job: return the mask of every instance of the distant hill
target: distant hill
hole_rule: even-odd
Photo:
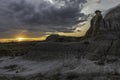
[[[48,41],[53,42],[76,42],[80,41],[81,37],[74,37],[62,36],[55,34],[51,35],[46,38],[47,43]]]

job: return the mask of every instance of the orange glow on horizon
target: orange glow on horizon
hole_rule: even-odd
[[[25,40],[25,38],[19,37],[15,39],[20,42]]]
[[[0,39],[0,42],[17,42],[30,41],[41,41],[45,40],[47,36],[41,36],[43,37],[35,38],[28,38],[22,37],[12,38]]]

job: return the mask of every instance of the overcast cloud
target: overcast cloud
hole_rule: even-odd
[[[88,1],[84,0],[0,0],[0,38],[9,37],[13,37],[17,35],[26,35],[30,37],[38,37],[45,34],[47,32],[59,32],[57,31],[67,32],[71,31],[72,27],[82,21],[86,20],[87,13],[88,14],[89,14],[93,12],[97,9],[100,9],[105,10],[109,8],[113,7],[118,4],[119,0],[86,0]],[[107,6],[108,3],[110,3],[111,4]]]
[[[4,35],[10,34],[7,37],[16,33],[18,34],[19,31],[21,31],[25,33],[29,33],[35,31],[41,32],[52,31],[70,31],[71,27],[79,22],[78,18],[84,16],[84,14],[82,13],[80,13],[82,8],[82,5],[87,1],[83,0],[49,0],[8,0],[10,1],[4,0],[0,0],[0,34],[4,34],[2,35],[0,35],[0,37],[4,37]],[[21,30],[26,30],[25,32]],[[36,33],[40,35],[42,34]]]

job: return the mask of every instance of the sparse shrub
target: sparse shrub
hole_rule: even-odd
[[[12,77],[0,76],[0,80],[25,80],[27,79],[17,76]]]
[[[0,80],[10,80],[5,76],[0,76]]]
[[[91,43],[89,41],[85,41],[84,43],[85,45],[89,45]]]
[[[66,78],[67,80],[71,80],[79,78],[79,74],[77,73],[71,73],[67,74]]]
[[[12,53],[11,50],[5,49],[1,49],[0,51],[0,55],[1,57],[10,55]]]
[[[15,76],[14,78],[13,76],[11,80],[26,80],[26,79],[21,77]],[[9,80],[10,80],[10,79],[9,78]]]
[[[46,80],[44,76],[45,75],[43,75],[40,73],[38,74],[37,75],[32,77],[29,79],[27,80]]]
[[[19,66],[17,65],[11,65],[3,67],[3,69],[15,70],[17,70],[15,69]]]
[[[52,80],[61,80],[62,76],[62,74],[58,73],[56,74],[55,74],[49,79]]]

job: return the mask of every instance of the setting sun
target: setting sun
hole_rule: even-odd
[[[18,42],[31,41],[42,41],[46,40],[46,39],[48,35],[44,35],[46,36],[42,36],[37,38],[23,37],[18,37],[10,38],[0,39],[0,42]]]
[[[20,37],[15,40],[19,41],[24,41],[25,38]]]

